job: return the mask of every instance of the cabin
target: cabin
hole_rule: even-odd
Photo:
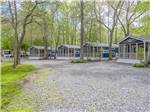
[[[44,55],[44,46],[33,46],[29,48],[29,59],[43,59]],[[48,56],[50,57],[54,57],[54,49],[50,47],[48,47]]]
[[[24,51],[20,51],[20,57],[24,57],[22,58],[28,57],[28,54]]]
[[[109,57],[109,48],[108,44],[104,43],[85,43],[83,47],[84,51],[84,57],[97,58],[101,59],[102,60],[107,60]],[[118,52],[118,45],[114,44],[112,46],[112,56],[114,60],[117,56]]]
[[[143,62],[145,61],[147,57],[149,52],[150,52],[149,50],[150,44],[150,38],[141,37],[129,36],[123,39],[119,42],[119,60],[118,58],[117,62],[128,63],[141,63],[143,60]]]
[[[12,57],[13,55],[13,51],[11,50],[2,50],[1,55],[4,57]]]
[[[80,46],[75,45],[63,44],[65,45],[60,45],[58,48],[57,56],[62,57],[80,57]]]

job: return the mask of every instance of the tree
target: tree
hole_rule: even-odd
[[[112,10],[113,10],[112,13],[112,23],[109,27],[109,23],[108,25],[103,21],[101,15],[101,11],[100,13],[101,9],[99,5],[99,8],[97,5],[96,7],[96,2],[94,2],[95,6],[94,4],[94,10],[96,17],[97,21],[102,24],[108,29],[109,33],[109,60],[112,60],[112,48],[113,36],[116,24],[117,24],[117,19],[120,14],[121,10],[121,6],[122,7],[124,2],[120,1],[116,2],[115,3],[113,2],[107,2],[108,5],[111,6]],[[108,14],[109,12],[111,10],[108,10]]]
[[[84,22],[83,24],[84,20],[84,4],[83,0],[81,0],[80,3],[81,19],[81,24],[80,28],[81,26],[80,33],[80,59],[83,60],[84,59],[83,46],[84,42],[83,44],[84,38]]]
[[[9,11],[11,18],[10,22],[12,27],[14,31],[14,62],[13,67],[15,68],[19,63],[20,65],[20,51],[24,38],[26,31],[26,29],[27,25],[31,23],[32,21],[32,14],[36,8],[39,3],[39,2],[32,3],[32,7],[30,4],[31,7],[28,9],[26,9],[27,12],[24,17],[19,16],[18,12],[19,10],[17,6],[17,4],[15,0],[13,1],[8,1]],[[22,5],[26,5],[26,2],[23,2],[21,5],[24,6]],[[28,3],[27,5],[29,5]]]
[[[12,29],[10,24],[6,22],[2,22],[1,25],[2,23],[1,32],[1,49],[11,49],[12,51],[13,42],[12,44],[12,39],[13,35],[12,34],[12,30],[10,29]]]
[[[142,2],[138,1],[137,3],[137,1],[133,1],[125,0],[125,2],[121,11],[121,13],[118,17],[118,19],[122,27],[122,32],[123,30],[124,34],[125,37],[131,35],[131,30],[130,32],[131,28],[131,25],[138,19],[145,14],[147,14],[145,13],[149,10],[150,4],[149,2]]]
[[[42,17],[42,22],[41,23],[36,21],[36,22],[39,26],[40,28],[41,26],[40,30],[41,28],[41,32],[43,36],[42,37],[44,45],[44,58],[42,59],[48,59],[48,24],[47,24],[45,19],[43,18]]]
[[[40,4],[39,6],[35,12],[33,16],[37,17],[34,19],[34,22],[38,24],[40,28],[40,31],[42,35],[42,39],[44,44],[44,58],[42,59],[48,59],[48,46],[49,44],[48,39],[49,27],[51,23],[51,19],[50,15],[47,11],[45,6],[42,5],[46,5],[44,4],[48,2],[44,2],[41,6]]]

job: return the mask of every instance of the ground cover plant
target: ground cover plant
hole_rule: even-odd
[[[14,70],[12,67],[12,63],[10,62],[2,62],[1,69],[2,69],[1,72],[1,94],[2,96],[1,101],[1,105],[2,109],[6,107],[9,103],[13,97],[14,96],[20,92],[21,90],[21,84],[18,82],[22,79],[28,74],[28,72],[34,69],[35,69],[35,67],[31,65],[21,65],[17,66]]]

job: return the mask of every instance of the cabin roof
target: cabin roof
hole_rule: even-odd
[[[33,47],[37,49],[44,49],[44,46],[33,46],[29,48],[33,48]],[[49,50],[52,50],[50,49],[54,50],[54,48],[48,47]]]
[[[84,45],[88,44],[94,47],[108,47],[110,46],[106,43],[98,43],[92,42],[88,42],[84,44]],[[118,47],[118,45],[116,44],[112,44],[112,47]]]
[[[80,48],[80,46],[75,45],[63,44],[64,45],[60,45],[59,47],[63,47],[72,48]]]
[[[124,41],[128,39],[129,38],[133,38],[133,39],[145,42],[150,42],[150,37],[148,38],[149,37],[138,36],[140,37],[134,36],[128,36],[117,43],[119,43],[119,44]]]

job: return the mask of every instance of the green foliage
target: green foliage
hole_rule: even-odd
[[[13,35],[12,37],[12,32],[10,24],[2,23],[1,34],[1,48],[4,49],[12,49],[13,48],[12,45]]]
[[[149,33],[150,29],[150,16],[149,15],[145,15],[141,20],[140,18],[141,26],[132,28],[132,31],[134,35],[142,35],[148,37],[150,36],[150,31]]]
[[[143,17],[139,19],[140,25],[141,26],[138,25],[137,27],[133,27],[132,29],[132,33],[137,36],[140,35],[149,37],[150,35],[150,31],[149,33],[150,27],[150,16],[147,14],[150,10],[150,2],[142,2],[138,4],[136,8],[136,12],[139,13],[148,12],[146,13],[145,13]]]
[[[83,60],[72,60],[71,63],[85,63],[87,61]]]
[[[144,1],[146,2],[141,2],[136,6],[136,10],[137,12],[150,11],[150,2],[148,2]]]
[[[13,97],[14,96],[20,92],[21,88],[21,86],[18,81],[22,79],[26,76],[28,72],[34,69],[35,68],[31,65],[21,65],[17,66],[17,68],[16,69],[12,68],[12,63],[10,62],[2,62],[2,67],[1,78],[2,86],[1,84],[2,95],[1,104],[2,108],[5,108],[9,103]]]
[[[60,45],[61,44],[75,44],[79,45],[80,41],[80,3],[79,1],[75,1],[69,2],[65,1],[61,2],[59,1],[55,2],[47,1],[43,4],[38,5],[33,14],[33,19],[32,24],[29,24],[26,29],[26,34],[23,42],[22,49],[26,51],[29,46],[34,45],[44,45],[43,38],[43,24],[48,24],[47,28],[46,35],[48,35],[48,45],[51,46],[55,47],[56,44]],[[101,24],[97,21],[93,10],[94,6],[93,1],[86,1],[84,7],[84,17],[85,21],[84,24],[85,28],[84,35],[84,41],[87,42],[96,42],[107,43],[108,41],[108,30]],[[147,14],[144,15],[140,17],[142,18],[137,19],[139,25],[133,26],[135,25],[131,25],[131,34],[135,36],[150,36],[150,16]],[[8,23],[2,23],[2,32],[1,37],[2,45],[2,49],[12,49],[13,41],[13,31],[11,25]],[[31,1],[23,1],[25,2],[21,2],[20,7],[18,7],[18,18],[19,22],[18,27],[19,27],[19,31],[22,31],[22,20],[23,20],[25,16],[33,6],[34,3]],[[141,2],[136,6],[136,1],[131,8],[133,12],[136,7],[136,12],[137,15],[141,13],[141,12],[148,11],[150,10],[150,2]],[[120,39],[124,38],[124,35],[120,26],[121,25],[117,25],[117,34],[114,33],[113,38],[113,42],[117,43]],[[39,22],[40,24],[39,26],[35,21]],[[110,22],[112,22],[111,20],[110,18]],[[123,24],[125,24],[124,21]],[[101,2],[96,2],[99,3]],[[92,21],[92,26],[91,24]]]
[[[24,43],[23,43],[21,47],[22,50],[27,51],[29,47],[29,45]]]
[[[144,67],[144,64],[142,63],[136,63],[132,65],[133,67],[142,68]]]

